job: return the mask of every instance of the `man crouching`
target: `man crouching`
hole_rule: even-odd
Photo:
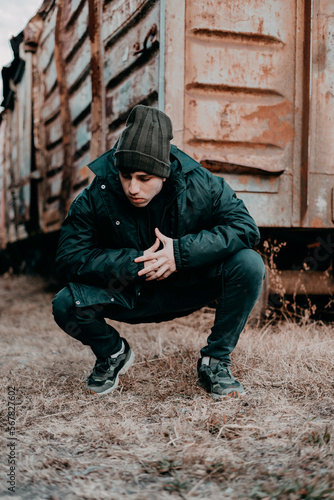
[[[222,178],[214,175],[171,143],[173,127],[168,116],[155,108],[139,105],[132,109],[123,132],[114,147],[88,165],[96,176],[93,181],[73,202],[62,226],[56,258],[57,267],[69,283],[53,299],[53,312],[56,323],[66,332],[91,348],[97,359],[88,381],[88,389],[101,396],[117,389],[120,374],[126,373],[134,361],[134,354],[125,338],[121,338],[116,329],[106,323],[105,318],[132,324],[165,321],[187,315],[217,299],[215,320],[197,365],[199,384],[214,397],[243,394],[245,390],[230,372],[230,355],[236,346],[241,332],[260,294],[264,275],[264,264],[259,254],[252,249],[259,241],[259,231],[243,202]]]

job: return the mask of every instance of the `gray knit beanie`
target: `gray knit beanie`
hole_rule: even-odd
[[[128,172],[143,171],[162,178],[168,177],[170,173],[170,141],[173,137],[171,120],[166,114],[155,108],[142,105],[137,105],[131,111],[126,122],[126,127],[120,136],[115,154],[115,166],[122,172]]]

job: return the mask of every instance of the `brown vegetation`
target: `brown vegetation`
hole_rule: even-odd
[[[334,380],[333,327],[317,323],[267,325],[259,329],[246,328],[233,357],[234,373],[247,389],[247,395],[240,399],[213,400],[196,385],[196,363],[199,349],[204,343],[213,320],[213,311],[208,308],[169,323],[134,326],[117,324],[121,333],[128,339],[136,354],[135,366],[123,377],[116,393],[100,398],[87,393],[84,381],[95,361],[91,351],[59,330],[51,315],[51,293],[45,292],[43,282],[38,278],[11,277],[0,279],[0,297],[2,422],[5,431],[0,438],[4,452],[0,494],[5,499],[166,499],[170,498],[235,499],[311,499],[334,498],[333,441],[333,384]],[[6,457],[8,440],[7,408],[8,386],[14,386],[16,394],[17,477],[15,493],[8,492],[5,478],[8,468]]]

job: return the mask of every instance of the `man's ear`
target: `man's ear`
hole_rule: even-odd
[[[166,180],[166,178],[162,178],[162,181],[165,182]]]

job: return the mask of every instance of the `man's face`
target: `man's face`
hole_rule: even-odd
[[[155,176],[142,171],[131,173],[123,173],[119,172],[120,176],[120,180],[125,194],[133,206],[141,208],[147,206],[150,201],[161,191],[163,184],[166,179]]]

